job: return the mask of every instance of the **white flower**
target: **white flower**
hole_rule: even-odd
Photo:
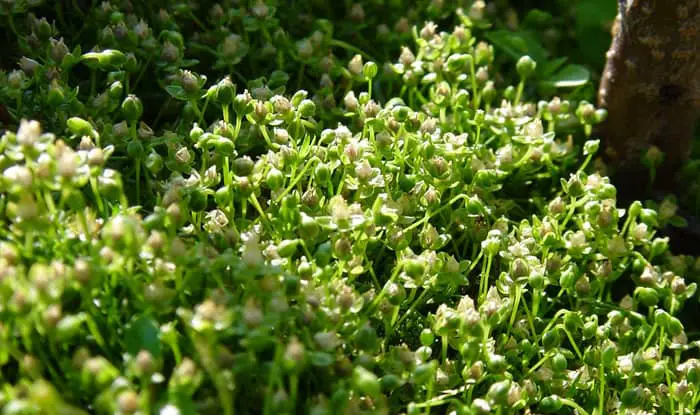
[[[223,228],[229,223],[228,219],[225,214],[225,213],[218,209],[208,212],[206,216],[206,222],[204,226],[207,231],[212,232],[220,231]]]
[[[39,138],[41,134],[41,128],[39,122],[34,120],[29,121],[25,120],[21,120],[20,125],[16,137],[19,144],[23,146],[28,147],[33,146]]]
[[[33,180],[32,173],[27,167],[15,165],[5,170],[3,174],[6,179],[13,184],[20,186],[23,189],[27,189],[31,187]]]

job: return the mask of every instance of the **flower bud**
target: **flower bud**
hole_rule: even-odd
[[[50,55],[53,61],[58,64],[62,63],[63,59],[69,52],[69,51],[62,38],[58,40],[51,38],[50,41]]]
[[[33,76],[37,68],[41,66],[38,62],[32,59],[26,57],[22,57],[19,61],[19,65],[21,70],[29,77]]]
[[[126,55],[121,51],[113,49],[106,49],[99,52],[89,52],[82,55],[80,59],[87,61],[88,65],[92,65],[105,70],[121,68],[126,60]]]
[[[363,67],[362,73],[365,79],[367,80],[371,80],[376,77],[378,71],[378,67],[376,63],[370,61],[366,63],[365,63]]]
[[[536,63],[530,56],[526,55],[521,57],[518,61],[516,65],[516,69],[521,79],[525,79],[530,77],[535,71],[536,67]]]
[[[121,108],[122,114],[127,121],[134,123],[139,120],[143,112],[143,105],[138,97],[132,94],[131,94],[126,97],[122,103]]]
[[[230,77],[227,76],[218,83],[216,87],[216,93],[215,98],[217,102],[221,105],[228,105],[232,103],[234,99],[235,95],[235,85],[231,81]]]
[[[494,52],[492,46],[485,42],[479,42],[475,48],[474,53],[474,58],[476,65],[481,66],[489,64],[493,60]]]
[[[351,74],[355,76],[359,76],[362,74],[363,68],[363,60],[361,55],[357,54],[353,56],[353,58],[349,61],[348,66],[348,70]]]
[[[131,390],[127,390],[119,394],[117,401],[118,406],[121,413],[126,414],[135,414],[139,410],[140,406],[140,399],[137,393]]]
[[[174,63],[178,61],[180,52],[177,46],[176,46],[168,40],[166,40],[162,47],[160,57],[162,60],[168,63]]]

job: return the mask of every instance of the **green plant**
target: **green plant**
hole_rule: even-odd
[[[266,413],[460,413],[649,413],[692,414],[700,401],[697,327],[682,315],[683,306],[696,304],[700,260],[672,254],[657,229],[676,218],[670,201],[656,209],[634,202],[627,210],[617,206],[615,186],[595,169],[599,143],[592,130],[607,114],[590,103],[584,92],[553,82],[557,96],[537,95],[547,62],[524,56],[500,61],[498,47],[487,42],[500,11],[488,12],[482,2],[357,2],[329,11],[323,2],[257,2],[104,3],[86,12],[78,1],[69,7],[89,23],[77,31],[62,3],[35,7],[56,17],[55,25],[23,9],[2,9],[14,28],[20,68],[2,74],[0,94],[13,119],[0,140],[0,375],[3,381],[0,403],[3,413]]]

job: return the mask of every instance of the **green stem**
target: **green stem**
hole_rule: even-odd
[[[601,363],[599,367],[599,403],[598,407],[599,415],[604,414],[605,398],[605,373],[603,364]]]
[[[545,363],[551,358],[551,354],[547,353],[533,366],[530,368],[526,375],[526,377],[528,377],[533,373],[541,366]]]
[[[522,286],[516,283],[515,286],[515,300],[514,300],[508,327],[508,332],[509,334],[515,321],[521,298],[522,294]]]
[[[589,415],[588,412],[575,402],[571,400],[564,398],[560,398],[560,400],[564,405],[572,408],[576,410],[579,414],[580,415]]]
[[[353,52],[362,56],[366,59],[374,62],[378,62],[378,61],[360,49],[348,43],[341,40],[336,39],[332,39],[329,43],[330,46],[340,47],[341,48]]]
[[[525,79],[521,78],[518,84],[514,101],[514,106],[518,105],[521,99],[524,88],[525,83]]]
[[[222,106],[223,116],[224,121],[227,125],[229,122],[229,106],[230,105],[226,104]]]
[[[397,325],[400,326],[405,319],[414,312],[415,309],[422,303],[424,299],[430,291],[431,290],[425,289],[411,305],[408,310],[404,313],[403,314],[399,320],[398,319]]]
[[[488,292],[488,280],[491,268],[493,256],[492,254],[487,254],[485,265],[485,267],[483,262],[482,265],[482,270],[480,282],[479,293],[480,291],[479,300],[479,304],[483,304],[483,302]]]

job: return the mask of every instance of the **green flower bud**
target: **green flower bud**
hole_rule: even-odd
[[[204,132],[200,126],[196,123],[195,123],[189,133],[190,142],[191,141],[197,143],[200,139],[204,134]]]
[[[655,364],[645,372],[645,378],[647,382],[653,385],[663,382],[666,372],[666,365],[662,362],[658,362]]]
[[[81,59],[89,65],[105,70],[118,69],[122,67],[126,61],[126,55],[121,51],[113,49],[106,49],[100,52],[89,52],[82,55]]]
[[[597,153],[598,150],[600,145],[600,140],[589,140],[585,142],[584,147],[584,155],[591,155]]]
[[[494,52],[493,46],[485,42],[480,42],[476,47],[474,53],[475,58],[475,62],[477,66],[487,65],[493,60]]]
[[[584,190],[583,185],[579,176],[580,175],[572,174],[571,175],[568,181],[564,182],[564,188],[569,195],[573,197],[578,197],[583,194]]]
[[[355,343],[358,349],[369,352],[373,351],[377,348],[378,342],[378,337],[375,329],[369,324],[366,324],[360,328],[355,335]]]
[[[463,54],[453,54],[448,57],[446,64],[448,71],[457,74],[463,73],[468,66],[471,55]]]
[[[330,242],[326,241],[318,246],[315,253],[314,257],[316,264],[320,267],[326,267],[332,258],[332,247]]]
[[[378,398],[381,394],[381,388],[378,377],[372,372],[360,366],[356,366],[353,372],[352,381],[353,387],[357,390],[373,398]]]
[[[596,110],[593,119],[594,117],[594,123],[598,124],[604,122],[607,117],[608,113],[606,109],[602,108]]]
[[[37,20],[34,28],[38,36],[42,40],[47,40],[53,34],[53,29],[51,25],[45,17],[40,18],[42,19]]]
[[[333,245],[333,253],[335,257],[341,260],[349,260],[352,253],[352,246],[350,241],[346,237],[342,237],[337,239]]]
[[[47,103],[52,107],[57,107],[65,102],[65,96],[63,87],[62,87],[55,78],[51,83],[48,93],[47,98]]]
[[[431,329],[425,328],[427,329],[423,329],[420,335],[420,341],[423,346],[429,346],[433,344],[435,339],[435,337]]]
[[[235,146],[232,140],[226,137],[221,136],[217,136],[213,141],[213,145],[216,152],[218,154],[229,157],[236,154]]]
[[[253,170],[254,166],[254,162],[252,160],[249,156],[244,156],[236,159],[233,163],[233,172],[238,176],[247,176],[251,174]]]
[[[302,101],[301,101],[298,107],[299,113],[302,117],[307,118],[314,116],[314,115],[316,111],[316,107],[313,101],[306,99]]]
[[[492,384],[487,393],[488,398],[489,398],[495,403],[499,405],[507,405],[508,398],[508,394],[511,387],[511,380],[504,380]]]
[[[568,363],[566,357],[561,353],[557,353],[553,355],[551,361],[552,365],[552,368],[555,372],[560,373],[566,370],[568,366]]]
[[[490,104],[494,102],[497,96],[497,91],[495,87],[495,85],[493,81],[487,81],[482,90],[482,97],[485,103],[490,105]]]
[[[540,401],[539,406],[539,410],[545,413],[555,413],[559,411],[563,407],[563,403],[558,395],[552,395],[544,398]]]
[[[657,305],[659,301],[658,294],[654,288],[646,287],[637,287],[634,292],[634,297],[638,299],[643,306],[649,307],[653,307]]]
[[[378,71],[378,67],[376,63],[371,61],[369,61],[364,64],[362,73],[363,73],[364,78],[369,81],[370,80],[374,79],[376,76]]]
[[[592,125],[597,123],[595,107],[590,103],[586,101],[582,101],[579,105],[576,111],[576,115],[583,124]]]
[[[124,64],[123,63],[124,70],[130,73],[134,73],[139,69],[139,65],[138,61],[136,57],[133,53],[128,53],[127,55],[126,53],[126,58]]]
[[[219,207],[231,205],[230,204],[233,197],[232,191],[229,186],[224,186],[216,190],[214,197],[216,202]]]
[[[94,130],[91,124],[87,121],[81,118],[77,117],[72,117],[67,120],[67,126],[71,133],[77,136],[94,136]]]
[[[658,222],[658,213],[656,210],[652,209],[643,208],[639,214],[639,216],[642,222],[650,226],[657,226]]]
[[[536,63],[530,56],[526,55],[520,58],[516,64],[516,68],[519,76],[523,79],[529,78],[535,71],[536,67]]]
[[[644,392],[641,387],[637,386],[632,388],[625,389],[622,393],[620,397],[621,402],[625,407],[630,408],[639,407],[643,405],[644,400]]]
[[[436,369],[436,361],[430,361],[432,362],[420,364],[414,368],[413,375],[414,381],[419,385],[424,385],[428,383],[434,377]]]
[[[546,350],[550,350],[554,348],[559,347],[562,341],[561,336],[559,329],[555,328],[548,331],[543,335],[542,340],[543,345]]]
[[[139,139],[134,139],[129,142],[127,146],[127,153],[131,159],[139,159],[144,158],[145,150],[143,145]]]
[[[324,185],[328,183],[330,179],[331,175],[329,166],[323,163],[319,163],[316,167],[314,172],[315,176],[316,183],[320,185]]]
[[[281,188],[284,184],[284,174],[279,170],[273,167],[269,171],[266,176],[266,183],[268,187],[272,190],[276,190]]]
[[[513,101],[515,97],[516,92],[516,88],[514,86],[510,85],[503,90],[503,98],[504,98],[509,101]]]
[[[606,341],[603,346],[600,355],[600,359],[604,367],[609,368],[613,366],[616,360],[617,356],[617,348],[615,344],[610,341]]]
[[[76,315],[69,315],[62,318],[58,323],[56,327],[56,331],[57,337],[61,342],[69,342],[73,339],[80,335],[82,330],[82,326],[85,320],[84,316],[80,314]]]
[[[159,154],[154,151],[151,151],[146,158],[146,167],[151,173],[156,174],[162,170],[163,170],[163,157]]]
[[[545,280],[544,275],[538,272],[532,272],[529,276],[528,280],[528,284],[534,289],[539,290],[541,290],[545,288]]]
[[[287,239],[288,240],[284,240],[277,245],[277,251],[281,258],[288,258],[292,256],[296,251],[299,244],[299,240],[295,239],[291,240]]]
[[[497,354],[494,353],[489,355],[487,358],[487,367],[490,372],[495,373],[502,373],[506,371],[508,367],[508,363],[504,355]]]
[[[415,186],[416,184],[416,176],[411,174],[409,175],[401,174],[399,177],[399,187],[400,187],[402,191],[407,192],[411,191]]]
[[[238,116],[243,116],[249,114],[254,111],[253,99],[250,93],[247,90],[242,93],[236,95],[233,102],[234,104],[234,110]]]
[[[413,258],[404,260],[403,265],[403,269],[409,277],[414,278],[418,278],[424,274],[426,270],[424,261],[417,259],[411,259]]]
[[[196,212],[200,212],[206,209],[207,203],[207,194],[200,189],[193,189],[189,194],[189,203],[188,205],[191,210]]]
[[[652,241],[651,252],[651,257],[656,257],[663,254],[668,250],[669,246],[669,237],[664,237],[662,238],[656,238]]]
[[[316,221],[311,217],[302,213],[301,224],[298,230],[299,236],[306,241],[311,241],[315,239],[318,235],[320,231],[320,227]]]
[[[126,120],[132,123],[136,123],[140,118],[143,112],[143,105],[138,97],[132,94],[131,94],[126,97],[122,103],[121,108],[122,114]]]
[[[666,327],[668,331],[672,336],[676,336],[682,333],[684,329],[682,322],[677,318],[673,316],[671,316]]]
[[[217,102],[221,105],[228,105],[234,102],[236,86],[231,82],[231,78],[227,76],[218,83],[215,90],[215,98]]]
[[[109,87],[107,92],[109,97],[112,99],[116,100],[121,99],[124,89],[123,85],[121,81],[114,81]]]

